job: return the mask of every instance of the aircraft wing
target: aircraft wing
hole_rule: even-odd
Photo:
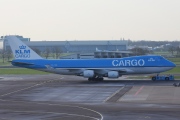
[[[101,73],[105,74],[109,72],[110,71],[116,71],[120,73],[121,74],[122,73],[126,73],[133,72],[131,69],[127,68],[120,68],[118,69],[88,69],[90,70],[94,70],[94,72],[98,74],[103,74]]]
[[[81,73],[86,70],[92,70],[97,74],[106,74],[110,71],[118,71],[121,75],[121,73],[125,73],[134,72],[134,71],[128,68],[120,68],[116,69],[112,68],[107,69],[101,68],[78,68],[80,69],[74,68],[65,69],[67,68],[64,69],[71,71],[70,72],[80,73],[81,71]]]
[[[50,69],[59,70],[57,69],[62,70],[67,70],[71,73],[78,74],[82,74],[84,71],[89,70],[93,70],[96,75],[104,75],[108,73],[110,71],[117,71],[119,74],[123,74],[135,72],[129,68],[57,68],[50,65],[45,65],[47,69]]]

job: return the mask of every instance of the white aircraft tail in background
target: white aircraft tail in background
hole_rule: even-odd
[[[14,36],[7,36],[6,39],[8,40],[8,44],[9,43],[15,59],[44,59],[41,57],[30,48],[16,37]]]

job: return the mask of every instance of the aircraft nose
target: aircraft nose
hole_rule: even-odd
[[[172,62],[170,62],[170,66],[174,68],[175,67],[177,67],[175,66],[177,65]]]

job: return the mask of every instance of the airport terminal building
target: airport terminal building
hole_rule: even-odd
[[[48,48],[50,51],[54,48],[57,47],[60,49],[61,53],[73,53],[77,54],[77,57],[78,58],[79,58],[78,56],[81,56],[81,54],[94,54],[94,58],[100,58],[104,57],[105,58],[114,57],[118,57],[129,56],[130,52],[127,51],[127,48],[128,42],[124,40],[80,40],[62,41],[30,41],[30,38],[25,38],[22,36],[18,36],[17,34],[17,37],[30,47],[33,48],[35,48],[43,52]],[[6,36],[1,36],[1,40],[3,40],[3,48],[6,50],[9,46]],[[98,52],[97,50],[98,48]]]

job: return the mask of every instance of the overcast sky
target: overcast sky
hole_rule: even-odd
[[[118,40],[122,38],[126,39],[137,40],[180,40],[180,0],[0,0],[0,35],[15,34],[22,35],[25,37],[29,37],[33,40],[113,40]]]

